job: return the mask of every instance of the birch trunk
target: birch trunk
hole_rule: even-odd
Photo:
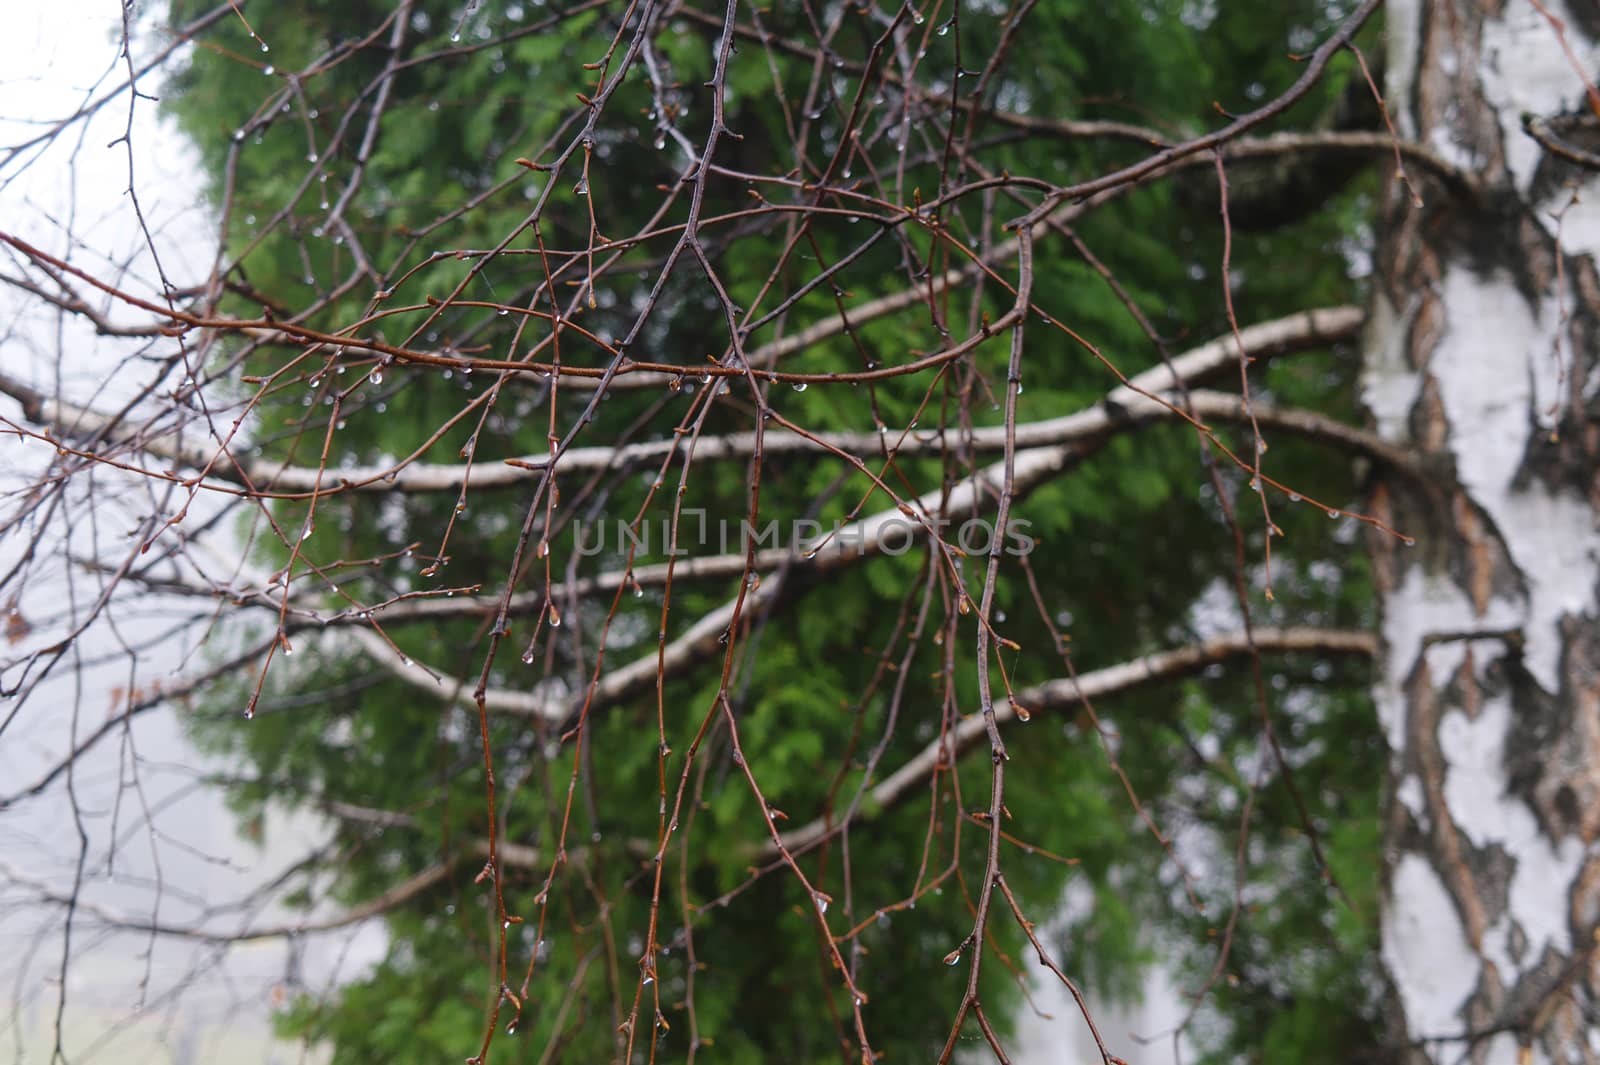
[[[1592,154],[1600,141],[1584,84],[1600,73],[1600,12],[1586,0],[1581,11],[1555,0],[1401,0],[1388,6],[1388,100],[1399,131],[1481,175],[1487,192],[1475,203],[1432,192],[1420,207],[1400,180],[1390,186],[1367,346],[1364,397],[1382,436],[1413,451],[1433,475],[1426,491],[1395,480],[1376,482],[1373,510],[1418,539],[1414,549],[1384,537],[1371,545],[1384,620],[1376,701],[1391,756],[1382,930],[1382,961],[1392,983],[1392,1019],[1404,1062],[1600,1062],[1600,981],[1596,945],[1600,900],[1600,585],[1600,462],[1600,278],[1600,174],[1543,146],[1525,129],[1525,115],[1554,122],[1568,143]]]

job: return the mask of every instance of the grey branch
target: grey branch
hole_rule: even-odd
[[[1077,679],[1061,678],[1018,692],[1014,697],[995,701],[994,714],[997,723],[1007,725],[1016,720],[1019,703],[1031,714],[1068,708],[1085,701],[1126,692],[1142,686],[1192,673],[1206,666],[1253,653],[1318,653],[1330,656],[1375,656],[1377,649],[1377,637],[1365,631],[1309,628],[1255,629],[1251,637],[1236,632],[1079,675]],[[938,769],[951,766],[962,754],[985,739],[986,722],[980,715],[964,718],[944,736],[933,741],[868,792],[872,806],[886,809],[920,786]],[[782,835],[783,845],[791,854],[812,846],[844,827],[819,818]],[[768,860],[779,855],[777,845],[769,845],[763,853]]]

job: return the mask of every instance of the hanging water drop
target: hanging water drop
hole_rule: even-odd
[[[795,392],[805,392],[808,386],[807,382],[802,381],[798,381],[793,383],[792,387]]]
[[[580,179],[574,187],[574,192],[579,196],[587,196],[589,192],[589,185],[586,177]]]

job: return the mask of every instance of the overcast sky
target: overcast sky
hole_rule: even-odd
[[[327,837],[324,827],[308,818],[274,819],[264,849],[243,842],[219,794],[195,782],[209,766],[187,742],[175,713],[167,709],[140,718],[128,742],[106,744],[77,768],[78,808],[91,839],[83,898],[118,915],[184,925],[204,906],[236,900]],[[200,199],[193,154],[147,100],[140,100],[131,114],[124,92],[92,119],[0,168],[0,227],[92,271],[111,270],[125,287],[157,291],[157,276],[127,193],[131,179],[166,274],[179,284],[196,280],[210,264],[212,224]],[[186,940],[106,933],[80,915],[67,979],[66,1045],[73,1063],[287,1062],[300,1060],[299,1050],[270,1040],[270,1011],[293,986],[286,944],[272,941],[219,953]],[[77,856],[72,804],[60,786],[0,814],[0,1060],[43,1064],[52,1053],[62,951],[62,911],[13,881],[17,874],[60,890],[71,887]],[[12,0],[0,38],[0,156],[123,83],[127,70],[119,56],[122,11],[118,0]],[[100,625],[79,646],[86,660],[111,656],[102,666],[63,667],[0,737],[0,794],[34,781],[61,758],[74,734],[103,722],[130,670],[110,631]],[[52,384],[59,364],[64,388],[73,398],[107,397],[108,369],[128,354],[123,342],[102,337],[8,286],[0,285],[0,370],[36,384]],[[298,947],[298,970],[316,985],[324,973],[356,971],[382,947],[381,930],[374,924],[361,933],[342,971],[334,963],[345,937],[330,934]],[[0,441],[0,514],[11,508],[13,493],[50,461],[52,449],[36,442]],[[46,566],[25,588],[19,606],[30,619],[61,614],[65,583]],[[143,653],[137,667],[140,684],[180,674],[188,647],[168,646]],[[0,541],[0,567],[16,559],[20,537]],[[115,862],[110,862],[112,812],[122,798]],[[29,648],[26,642],[0,646],[0,664]],[[135,762],[144,792],[137,803],[127,782]],[[0,273],[21,274],[16,261],[0,254]],[[17,404],[0,398],[0,416],[19,418]],[[160,43],[152,34],[134,52],[147,55]],[[253,918],[233,915],[221,927],[237,928]],[[114,319],[134,320],[136,313],[115,308]],[[111,143],[131,129],[131,147]],[[43,623],[34,640],[53,638]],[[140,87],[157,94],[159,77]]]

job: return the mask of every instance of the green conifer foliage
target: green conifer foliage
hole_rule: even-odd
[[[338,1062],[431,1063],[485,1053],[495,1062],[937,1060],[964,997],[991,839],[988,741],[885,805],[867,791],[979,708],[978,633],[988,554],[929,547],[836,565],[794,553],[784,565],[698,576],[696,560],[738,551],[737,523],[833,526],[957,484],[1004,451],[973,451],[964,434],[1005,426],[1018,257],[997,252],[1050,190],[1133,164],[1282,93],[1347,13],[1335,4],[1215,5],[1154,1],[733,7],[731,46],[715,5],[283,1],[208,29],[169,88],[169,107],[199,148],[231,264],[221,311],[302,326],[322,342],[231,339],[218,365],[253,404],[247,427],[262,458],[325,470],[324,489],[363,467],[411,463],[377,491],[279,494],[240,520],[257,565],[287,571],[297,600],[341,623],[289,626],[254,712],[255,671],[193,715],[196,734],[253,767],[235,799],[247,817],[282,803],[340,817],[337,896],[354,907],[443,865],[446,871],[384,915],[393,946],[380,967],[284,1013],[283,1031],[332,1043]],[[1258,686],[1249,657],[1094,702],[1104,734],[1082,707],[1008,723],[999,870],[1063,971],[1105,995],[1132,995],[1154,959],[1205,993],[1193,1037],[1218,1060],[1342,1060],[1367,1047],[1378,767],[1363,664],[1324,654],[1265,654]],[[1177,419],[1131,425],[1116,420],[1009,507],[1037,548],[1001,559],[988,616],[990,689],[1004,693],[1186,643],[1234,612],[1239,574],[1256,624],[1367,624],[1353,522],[1270,490],[1272,602],[1261,596],[1268,522],[1249,483],[1253,433],[1218,420],[1208,441]],[[1092,409],[1118,383],[1100,356],[1129,376],[1229,331],[1216,165],[1206,157],[1090,201],[1035,236],[1016,424]],[[1230,161],[1231,283],[1239,326],[1360,298],[1344,249],[1361,214],[1363,183],[1348,170],[1308,202],[1275,201],[1275,162]],[[1254,398],[1354,420],[1352,353],[1338,341],[1252,368]],[[988,907],[980,1002],[1002,1041],[1015,1025],[1036,954],[998,888]],[[1343,511],[1356,496],[1360,464],[1324,445],[1267,429],[1272,482]],[[1299,102],[1254,132],[1329,127],[1366,91],[1353,57],[1341,53]],[[653,657],[742,594],[750,608],[657,682]],[[658,447],[649,455],[537,473],[555,440],[574,449]],[[473,706],[478,685],[563,706],[542,718]],[[866,436],[829,451],[778,448],[788,427]],[[815,821],[845,829],[785,860],[771,839]],[[472,463],[464,485],[410,492],[413,469]],[[614,578],[666,565],[669,526],[683,548],[672,583]],[[719,443],[764,428],[770,454],[723,456]],[[1263,734],[1263,705],[1295,778],[1292,792]],[[613,698],[605,680],[636,662],[645,679]],[[1243,895],[1232,860],[1249,807]],[[472,481],[511,468],[528,474],[502,487]],[[639,519],[632,559],[615,528]],[[491,808],[502,849],[486,866]],[[1236,364],[1207,385],[1237,389]],[[1069,885],[1084,904],[1055,917]]]

